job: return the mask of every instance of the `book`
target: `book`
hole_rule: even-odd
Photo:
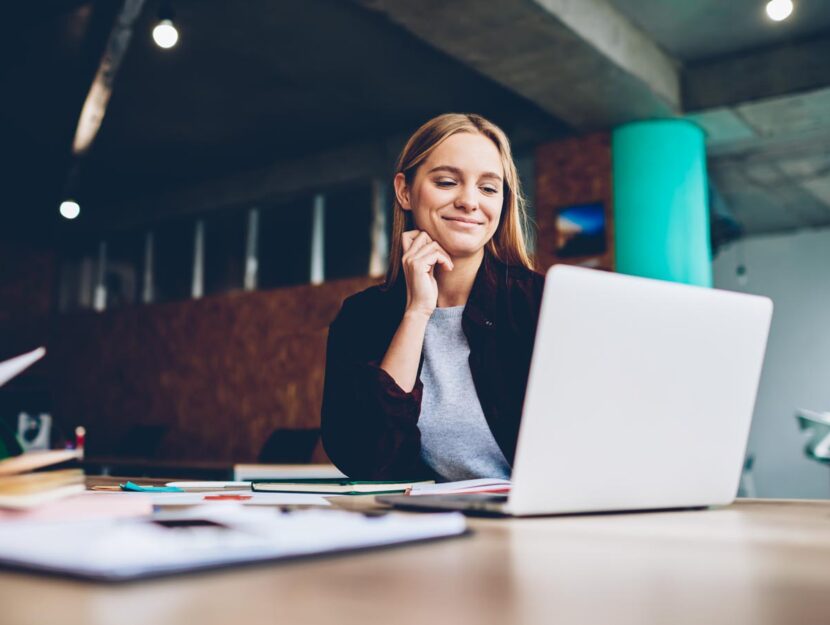
[[[48,466],[52,466],[83,459],[83,450],[44,450],[42,451],[32,451],[0,460],[0,476],[5,476],[18,474],[37,470]]]
[[[33,493],[72,484],[84,484],[84,473],[79,469],[64,469],[50,472],[27,473],[0,477],[0,494],[11,495]]]
[[[405,493],[417,485],[423,486],[435,483],[431,481],[422,481],[418,482],[404,481],[359,481],[335,479],[289,479],[291,480],[253,481],[251,490],[261,492],[289,492],[300,493],[354,495],[368,495]]]
[[[71,484],[36,492],[17,494],[0,494],[0,508],[22,510],[33,508],[74,495],[85,492],[85,486],[82,482],[76,484]]]
[[[44,451],[33,451],[1,460],[0,465],[0,508],[17,509],[33,508],[59,499],[83,492],[85,489],[83,472],[76,468],[68,468],[68,464],[75,463],[82,458],[83,450],[46,450]]]

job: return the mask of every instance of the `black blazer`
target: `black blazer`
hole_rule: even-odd
[[[402,319],[406,301],[406,280],[402,276],[388,289],[375,286],[347,298],[329,330],[322,411],[322,439],[326,452],[337,467],[353,479],[432,479],[436,476],[421,458],[421,442],[418,424],[423,386],[419,378],[411,392],[407,393],[379,366]],[[520,266],[507,266],[486,253],[462,316],[462,327],[470,347],[469,365],[476,390],[484,414],[497,443],[512,467],[544,282],[543,276]]]

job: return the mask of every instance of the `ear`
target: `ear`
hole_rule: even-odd
[[[394,182],[394,188],[397,201],[403,209],[407,211],[411,210],[410,196],[409,189],[406,184],[405,174],[399,172],[395,175]]]

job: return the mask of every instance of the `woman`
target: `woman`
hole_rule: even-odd
[[[543,277],[532,270],[523,235],[524,205],[508,139],[498,127],[476,114],[445,114],[426,122],[407,142],[398,160],[394,182],[395,196],[390,263],[385,283],[347,298],[329,331],[322,415],[323,444],[331,460],[352,479],[422,479],[453,480],[510,476],[543,286]]]

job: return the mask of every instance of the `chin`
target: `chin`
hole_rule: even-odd
[[[462,241],[452,240],[455,238],[448,238],[447,242],[438,242],[452,257],[457,258],[472,256],[480,252],[485,246],[488,241],[482,241],[474,243],[467,241]]]

